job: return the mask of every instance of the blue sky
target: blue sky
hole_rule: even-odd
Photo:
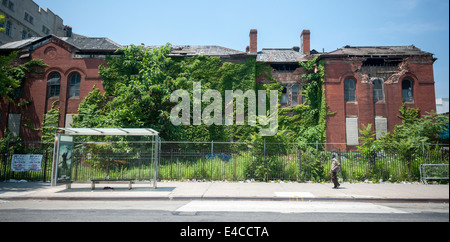
[[[438,60],[434,63],[434,71],[436,86],[436,98],[449,97],[449,0],[379,0],[375,1],[357,0],[318,0],[314,1],[298,0],[224,0],[220,1],[210,0],[173,0],[169,1],[145,0],[35,0],[43,9],[48,8],[64,19],[64,24],[72,26],[75,33],[95,37],[107,37],[122,45],[136,44],[161,45],[168,42],[174,45],[218,45],[243,51],[249,43],[249,31],[254,28],[258,30],[258,49],[279,47],[286,48],[300,45],[300,34],[303,29],[311,29],[311,49],[332,51],[346,45],[357,46],[377,46],[414,45],[422,50],[433,53]]]

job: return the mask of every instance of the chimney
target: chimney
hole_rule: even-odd
[[[249,52],[252,53],[256,53],[257,51],[257,30],[255,29],[251,29],[250,32],[250,36],[249,34],[250,39]]]
[[[65,34],[64,34],[65,36],[63,37],[72,37],[72,27],[67,25],[65,27],[64,25],[64,30]]]
[[[301,51],[303,54],[310,55],[310,30],[303,30],[300,37],[301,39]]]

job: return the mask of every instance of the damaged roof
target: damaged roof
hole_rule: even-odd
[[[262,51],[258,52],[257,55],[257,62],[282,63],[296,63],[302,61],[307,61],[306,55],[292,48],[263,48]]]
[[[122,46],[118,44],[107,38],[102,38],[80,37],[58,37],[62,40],[72,45],[78,49],[82,51],[95,51],[99,50],[112,51],[122,48]]]
[[[423,51],[413,45],[409,46],[357,46],[353,47],[351,46],[347,46],[325,54],[321,56],[346,56],[348,57],[353,56],[376,57],[388,57],[403,56],[401,57],[408,56],[429,56],[434,54],[427,52]]]
[[[180,45],[173,45],[172,48],[171,54],[168,55],[171,57],[189,57],[202,55],[209,56],[224,56],[239,55],[243,55],[247,53],[240,51],[220,46],[202,46]],[[147,46],[146,48],[152,49],[161,47],[159,46]]]

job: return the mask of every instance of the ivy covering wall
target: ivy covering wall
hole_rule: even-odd
[[[278,132],[275,136],[267,137],[258,136],[258,132],[261,127],[248,125],[246,120],[245,125],[224,125],[185,125],[175,126],[170,121],[170,111],[177,103],[170,102],[170,94],[176,90],[181,89],[188,91],[192,100],[193,82],[201,82],[202,93],[209,89],[217,90],[225,98],[225,90],[240,90],[244,92],[248,90],[266,90],[268,95],[270,90],[278,90],[280,100],[283,87],[270,75],[272,67],[263,63],[258,63],[253,56],[240,63],[223,62],[219,57],[200,56],[181,58],[168,58],[172,46],[168,44],[156,49],[145,49],[139,46],[132,46],[118,50],[120,57],[107,57],[106,63],[99,68],[105,91],[104,95],[96,88],[83,100],[79,107],[79,113],[74,118],[73,127],[118,127],[139,128],[150,127],[159,131],[163,140],[204,141],[246,141],[254,144],[261,143],[264,138],[269,142],[282,142],[323,143],[325,139],[325,132],[327,109],[322,88],[324,73],[323,64],[313,60],[300,64],[306,73],[301,77],[308,82],[303,89],[303,94],[306,98],[306,103],[294,107],[279,109]],[[209,104],[203,102],[202,109]],[[191,124],[192,124],[192,107],[191,109]]]

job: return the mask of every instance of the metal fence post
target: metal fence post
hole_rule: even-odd
[[[5,159],[4,170],[3,178],[4,176],[4,181],[6,181],[6,172],[8,157],[9,148],[10,144],[10,139],[9,141],[8,139],[7,144],[5,155]]]
[[[266,139],[264,139],[264,160],[266,168],[266,182],[268,182],[269,173],[268,162],[266,156]]]
[[[173,177],[172,179],[172,174],[173,164],[172,166],[173,162],[173,147],[171,147],[170,152],[170,179],[172,182]]]
[[[302,164],[301,154],[301,150],[297,147],[298,158],[299,164],[299,180],[301,180]]]
[[[210,161],[211,165],[211,170],[210,168],[211,172],[211,183],[213,180],[213,156],[214,158],[213,153],[214,142],[212,139],[211,144],[211,163]]]

